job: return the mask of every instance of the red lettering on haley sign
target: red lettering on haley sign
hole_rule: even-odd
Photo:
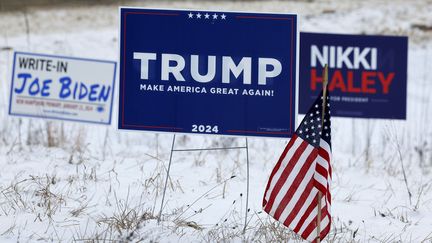
[[[363,93],[374,94],[380,92],[384,94],[389,94],[390,86],[396,74],[393,72],[386,73],[377,71],[362,71],[361,73],[360,82],[354,78],[354,71],[347,71],[345,77],[341,70],[335,70],[330,74],[329,81],[329,91],[340,90],[341,92],[356,93]],[[317,87],[317,83],[322,83],[322,77],[321,73],[317,75],[317,69],[313,68],[311,70],[311,79],[310,88],[314,91],[321,88],[323,86]]]

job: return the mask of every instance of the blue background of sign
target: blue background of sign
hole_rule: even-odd
[[[378,47],[377,70],[386,73],[391,72],[395,72],[395,77],[390,85],[389,94],[384,94],[377,92],[376,94],[354,93],[346,93],[336,90],[330,92],[331,96],[364,97],[369,97],[369,102],[363,103],[345,102],[332,100],[332,116],[347,117],[372,118],[406,119],[407,81],[407,61],[408,37],[384,36],[348,35],[313,33],[308,33],[300,32],[300,39],[299,99],[299,113],[305,114],[321,90],[322,86],[320,83],[316,91],[312,91],[310,87],[311,73],[311,45],[316,45],[321,49],[323,45],[328,45],[348,47]],[[345,77],[348,70],[354,70],[355,86],[359,86],[361,71],[365,70],[360,65],[360,69],[348,69],[344,66],[340,69]],[[329,83],[332,76],[334,69],[329,68]],[[322,68],[317,67],[317,74],[321,76]]]
[[[228,135],[282,137],[290,137],[295,129],[295,98],[297,15],[243,13],[204,11],[157,10],[121,8],[120,74],[119,129],[126,129],[190,133],[193,124],[202,125],[218,126],[219,134]],[[231,73],[231,84],[222,84],[221,79],[221,56],[231,56],[236,64],[244,57],[252,57],[252,84],[244,86],[241,74],[237,80]],[[168,81],[160,81],[161,67],[160,63],[161,53],[179,54],[185,58],[186,65],[182,73],[186,80],[185,82],[176,81],[172,74]],[[198,83],[190,77],[190,54],[200,55],[200,74],[207,74],[207,55],[216,55],[216,78],[208,83]],[[282,73],[275,78],[267,79],[267,85],[257,85],[258,57],[277,58],[282,64]],[[206,87],[208,94],[141,91],[140,84],[164,84],[166,89],[168,85],[181,85]],[[209,93],[210,87],[231,88],[274,89],[274,96],[270,97],[234,95],[214,95]],[[157,53],[157,61],[150,61],[149,80],[140,80],[140,60],[133,60],[133,52],[142,52]],[[226,19],[204,19],[204,13],[226,15]],[[202,19],[188,18],[189,13],[202,13]]]

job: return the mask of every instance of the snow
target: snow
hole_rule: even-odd
[[[123,241],[197,242],[232,241],[300,241],[287,229],[281,226],[261,211],[261,202],[268,175],[286,144],[285,140],[249,138],[250,176],[249,213],[246,233],[242,235],[246,206],[246,150],[186,152],[174,152],[161,223],[157,221],[173,135],[118,131],[114,125],[106,126],[13,117],[7,115],[10,79],[13,51],[25,51],[112,60],[116,60],[118,55],[118,9],[115,5],[92,6],[60,8],[30,8],[24,12],[0,12],[0,131],[0,242],[9,242],[110,240]],[[203,9],[301,13],[300,30],[315,32],[409,35],[408,86],[408,116],[406,121],[333,118],[333,180],[332,229],[326,241],[395,242],[430,242],[432,238],[432,138],[432,130],[429,125],[432,114],[431,103],[432,81],[428,72],[432,64],[432,32],[414,26],[432,24],[432,4],[427,1],[337,1],[301,2],[269,1],[255,2],[147,1],[137,5],[162,8]],[[245,146],[245,138],[210,137],[177,135],[175,145],[176,149],[238,146]],[[54,137],[53,146],[48,146],[48,130]],[[408,187],[403,177],[402,162],[406,173]],[[410,200],[407,187],[412,195]]]

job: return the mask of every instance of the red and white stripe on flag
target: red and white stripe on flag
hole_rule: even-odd
[[[321,214],[320,237],[321,241],[330,231],[331,221],[331,214],[330,210],[331,202],[330,186],[331,180],[331,169],[330,165],[331,153],[331,149],[330,144],[321,138],[318,147],[312,145],[296,133],[289,142],[272,172],[268,182],[263,200],[263,210],[306,240],[311,241],[317,241],[318,192],[322,191],[321,204]]]

